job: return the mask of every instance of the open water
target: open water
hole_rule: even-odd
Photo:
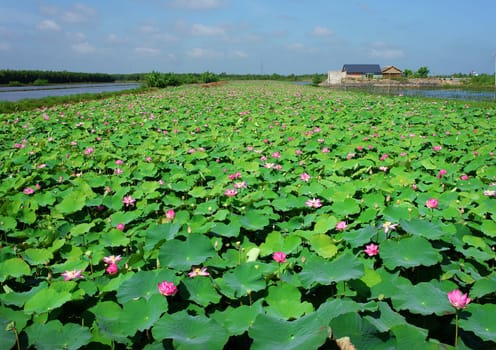
[[[93,93],[117,91],[133,89],[140,87],[142,85],[138,83],[99,83],[97,84],[70,84],[43,86],[2,87],[0,87],[0,101],[10,101],[12,102],[24,99],[34,99],[55,96],[62,96],[76,94]]]

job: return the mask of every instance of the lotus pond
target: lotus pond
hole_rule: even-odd
[[[272,82],[232,83],[213,88],[181,87],[14,114],[1,114],[0,253],[0,349],[11,349],[337,349],[455,349],[495,349],[496,339],[496,140],[494,132],[496,108],[455,102],[369,95]]]

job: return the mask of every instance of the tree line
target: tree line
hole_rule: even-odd
[[[79,72],[57,71],[27,70],[0,70],[0,84],[5,85],[30,84],[45,83],[49,84],[62,83],[76,83],[99,82],[112,82],[116,80],[111,74],[101,73],[85,73]]]

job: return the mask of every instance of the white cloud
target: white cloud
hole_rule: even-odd
[[[80,32],[70,32],[66,33],[67,37],[74,42],[78,42],[80,43],[86,41],[86,36],[84,33]]]
[[[209,49],[197,48],[193,48],[186,53],[187,56],[193,58],[218,58],[223,56],[223,53],[221,52]]]
[[[79,43],[71,45],[72,50],[76,52],[77,53],[83,54],[87,54],[92,53],[96,51],[96,48],[88,43],[89,42],[82,42],[80,43]]]
[[[287,49],[297,52],[314,54],[320,51],[318,48],[312,47],[307,46],[301,43],[295,42],[297,43],[294,43],[287,45]]]
[[[313,36],[322,37],[329,37],[333,35],[333,32],[327,28],[325,27],[320,26],[316,26],[312,31],[310,34]]]
[[[60,18],[65,22],[72,23],[80,23],[85,22],[89,20],[96,15],[96,10],[84,4],[80,3],[76,3],[70,10],[64,11],[60,14]]]
[[[60,27],[55,21],[51,20],[42,20],[37,26],[38,29],[42,31],[58,31],[61,29]]]
[[[195,10],[199,10],[212,9],[220,7],[224,5],[225,1],[223,0],[169,0],[169,4],[171,7],[184,9]]]
[[[155,26],[148,24],[144,24],[139,28],[140,32],[147,34],[150,34],[159,32],[158,28],[155,27]]]
[[[249,56],[246,52],[240,50],[237,50],[233,51],[230,55],[231,57],[240,58],[245,58]]]
[[[137,53],[141,55],[148,56],[156,56],[160,55],[160,50],[154,48],[144,47],[137,47],[133,50]]]
[[[392,47],[383,42],[375,42],[371,44],[371,46],[368,51],[368,56],[373,57],[388,59],[394,59],[401,58],[405,56],[404,51],[400,49]]]
[[[201,24],[193,24],[191,28],[191,33],[192,35],[203,36],[224,36],[225,32],[223,28],[219,27],[212,26],[208,26]]]

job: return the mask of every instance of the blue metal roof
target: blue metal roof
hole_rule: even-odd
[[[351,74],[368,74],[381,75],[382,73],[380,66],[377,64],[345,64],[341,70]]]

